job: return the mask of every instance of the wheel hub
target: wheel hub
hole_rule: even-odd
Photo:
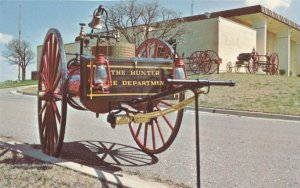
[[[44,91],[40,91],[39,94],[38,93],[40,99],[47,101],[53,101],[55,100],[54,93],[52,90],[48,89]]]

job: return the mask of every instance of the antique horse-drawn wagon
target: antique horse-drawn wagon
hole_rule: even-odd
[[[43,45],[38,76],[38,119],[40,140],[43,152],[49,155],[58,157],[62,149],[67,119],[67,105],[79,110],[88,110],[95,113],[97,118],[100,114],[107,114],[107,120],[113,128],[120,124],[128,124],[130,130],[134,139],[141,149],[148,153],[159,153],[167,149],[176,137],[181,124],[184,112],[183,108],[195,98],[185,99],[185,91],[192,88],[196,95],[202,92],[201,88],[205,86],[217,85],[224,86],[234,86],[233,81],[187,80],[185,65],[182,58],[177,58],[172,49],[168,44],[158,39],[150,39],[143,42],[137,49],[133,48],[133,52],[129,45],[122,46],[119,40],[119,34],[109,31],[105,20],[105,32],[93,33],[94,28],[99,30],[102,18],[107,18],[107,11],[100,5],[94,12],[92,21],[89,25],[92,29],[91,33],[84,33],[84,24],[81,24],[80,34],[76,39],[80,45],[79,52],[74,54],[65,53],[62,37],[57,29],[50,29],[46,35]],[[83,52],[88,45],[91,39],[97,39],[96,45],[92,47],[92,54],[88,55]],[[66,55],[75,56],[70,60],[66,62]]]
[[[229,63],[226,68],[228,72],[232,72],[233,67],[235,70],[235,72],[240,72],[240,70],[243,66],[245,68],[247,72],[255,74],[260,69],[268,74],[273,75],[277,74],[278,70],[279,63],[279,59],[278,54],[274,52],[269,55],[268,54],[264,55],[260,55],[253,49],[251,53],[240,53],[237,58],[238,61],[236,61],[235,67],[234,67]]]

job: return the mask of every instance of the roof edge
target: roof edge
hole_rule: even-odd
[[[255,5],[253,6],[243,7],[241,8],[233,9],[222,11],[214,12],[210,13],[210,17],[209,18],[221,17],[227,18],[230,17],[245,15],[250,14],[261,13],[266,15],[283,23],[288,25],[293,28],[299,31],[300,31],[300,25],[294,22],[275,12],[261,5]],[[184,16],[183,21],[188,22],[190,22],[198,20],[203,20],[208,18],[204,13],[200,15],[191,16],[185,17]]]

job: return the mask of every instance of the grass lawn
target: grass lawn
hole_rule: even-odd
[[[0,175],[1,173],[0,187],[47,187],[45,188],[54,187],[100,187],[98,188],[107,187],[118,187],[107,183],[93,177],[65,168],[61,167],[51,164],[40,161],[36,159],[24,156],[18,153],[13,152],[6,149],[0,148]]]
[[[17,87],[31,85],[36,85],[37,83],[37,81],[35,80],[27,80],[23,81],[19,81],[21,82],[14,81],[10,81],[0,82],[0,89],[7,88]]]
[[[223,80],[231,80],[235,81],[236,85],[235,87],[211,87],[209,94],[200,96],[200,105],[204,107],[222,108],[229,109],[251,111],[276,113],[294,115],[300,115],[300,77],[274,76],[266,75],[234,73],[221,73],[223,74],[201,75],[193,75],[189,76],[189,79],[194,79],[198,78],[200,79]]]

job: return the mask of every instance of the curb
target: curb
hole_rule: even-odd
[[[66,168],[80,172],[84,174],[92,176],[101,180],[106,184],[106,182],[115,185],[119,187],[136,187],[151,188],[155,187],[160,188],[165,188],[170,187],[158,182],[151,181],[147,181],[142,179],[137,176],[120,173],[111,173],[98,169],[72,162],[59,158],[52,157],[47,155],[43,154],[41,150],[32,148],[30,145],[20,142],[12,141],[10,138],[9,141],[0,138],[0,148],[8,149],[22,154],[42,161],[48,163],[52,163],[52,164]]]
[[[266,113],[258,112],[240,111],[224,109],[219,109],[211,108],[199,107],[199,111],[203,112],[214,113],[230,115],[243,116],[248,117],[263,118],[272,119],[285,120],[296,121],[300,121],[300,116],[285,115],[279,114]],[[185,109],[194,110],[194,108],[192,107],[188,107]]]
[[[25,95],[36,96],[38,95],[34,93],[24,92],[20,90],[15,91],[20,94]]]
[[[37,93],[33,93],[27,92],[22,91],[22,89],[30,88],[33,87],[37,87],[37,85],[30,85],[28,86],[18,87],[16,91],[18,93],[24,95],[37,96]]]

